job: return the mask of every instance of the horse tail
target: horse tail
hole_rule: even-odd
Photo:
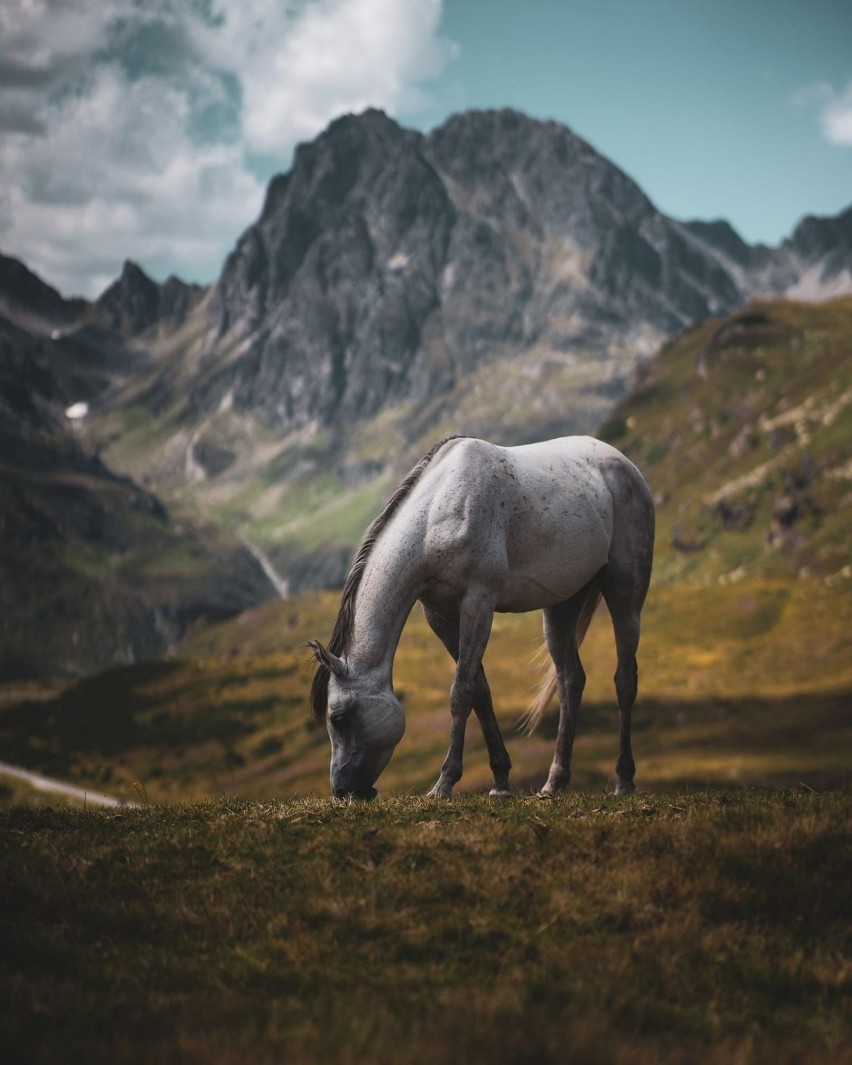
[[[519,722],[519,728],[528,734],[532,733],[537,727],[557,689],[557,675],[552,659],[534,700]],[[582,643],[601,598],[600,589],[595,585],[591,585],[587,592],[581,608],[576,627],[576,644],[579,649]]]

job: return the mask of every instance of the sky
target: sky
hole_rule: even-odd
[[[338,115],[379,106],[405,126],[429,131],[458,110],[507,106],[564,123],[634,178],[661,211],[675,218],[728,219],[747,241],[778,244],[805,214],[832,215],[852,204],[852,3],[845,0],[259,0],[1,0],[0,5],[0,252],[19,258],[65,295],[97,296],[118,274],[129,257],[159,281],[174,273],[189,281],[213,281],[241,232],[257,218],[269,177],[289,168],[296,143],[314,138]]]

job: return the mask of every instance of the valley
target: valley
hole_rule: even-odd
[[[326,793],[327,738],[306,728],[307,639],[327,637],[353,548],[401,476],[441,436],[462,432],[509,444],[575,432],[593,432],[622,449],[644,471],[658,507],[657,553],[642,648],[640,781],[648,788],[766,783],[828,786],[849,778],[839,753],[849,730],[849,531],[852,378],[852,214],[804,219],[780,248],[749,247],[725,222],[680,222],[664,217],[631,180],[568,129],[508,111],[468,113],[425,137],[370,111],[341,119],[296,153],[292,171],[271,180],[262,214],[245,232],[211,288],[154,281],[132,262],[97,301],[67,300],[18,262],[0,256],[0,497],[3,513],[0,726],[6,761],[124,797],[182,801],[223,793],[259,797]],[[397,682],[411,711],[408,738],[382,780],[391,794],[428,787],[444,752],[449,663],[415,611],[402,642]],[[582,789],[607,786],[614,743],[611,636],[601,615],[586,646],[588,732],[579,734],[576,781]],[[489,659],[503,728],[511,732],[535,685],[529,662],[539,642],[537,618],[499,618]],[[519,791],[535,787],[550,757],[552,718],[540,736],[512,743]],[[483,786],[486,767],[472,727],[466,787]],[[44,698],[17,698],[30,682]]]
[[[643,468],[657,501],[658,530],[654,578],[643,621],[636,741],[639,786],[652,792],[671,788],[767,785],[830,787],[848,780],[847,750],[852,739],[848,540],[850,491],[852,299],[809,305],[780,301],[753,305],[740,315],[699,325],[664,347],[600,430]],[[228,794],[265,798],[327,793],[328,738],[307,721],[306,696],[310,681],[309,639],[329,637],[338,599],[333,591],[303,591],[214,624],[195,625],[166,659],[111,670],[72,684],[37,702],[7,699],[0,710],[0,739],[9,761],[135,800],[141,790],[153,803]],[[425,791],[434,781],[446,747],[450,661],[416,608],[403,635],[394,680],[409,717],[407,736],[380,782],[389,794]],[[498,616],[485,662],[515,767],[513,778],[521,795],[540,786],[552,752],[554,713],[533,738],[513,734],[535,688],[540,625],[537,615]],[[601,609],[583,648],[588,681],[577,741],[574,780],[581,790],[608,788],[615,751],[617,713],[610,679],[615,663],[609,620]],[[487,761],[477,728],[471,723],[463,788],[477,790],[488,783]],[[315,511],[329,524],[334,511],[329,500]],[[379,497],[362,517],[365,525],[382,503]]]

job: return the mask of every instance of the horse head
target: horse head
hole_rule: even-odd
[[[370,799],[376,796],[374,784],[390,759],[405,730],[405,715],[398,700],[390,688],[380,685],[368,676],[358,676],[343,659],[335,656],[319,643],[312,642],[311,646],[321,669],[329,673],[326,716],[326,724],[332,747],[330,778],[332,796],[339,798],[349,796]]]

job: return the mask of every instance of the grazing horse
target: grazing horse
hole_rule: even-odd
[[[326,723],[332,746],[330,773],[332,795],[372,798],[376,781],[405,731],[405,716],[392,687],[392,665],[404,623],[419,598],[428,623],[457,663],[450,696],[450,747],[431,796],[449,798],[462,773],[463,734],[472,708],[482,727],[494,780],[491,796],[509,796],[510,760],[500,732],[482,662],[495,613],[543,609],[545,642],[554,665],[527,717],[531,729],[540,719],[553,692],[558,690],[560,711],[555,753],[541,796],[551,796],[569,783],[576,720],[585,681],[578,649],[601,595],[612,616],[617,653],[615,683],[620,714],[620,747],[616,767],[616,794],[632,794],[635,768],[631,750],[631,712],[637,693],[636,653],[640,634],[640,613],[650,581],[654,533],[654,508],[647,485],[636,467],[616,449],[592,438],[579,436],[505,448],[476,438],[450,437],[434,447],[406,477],[365,534],[346,581],[329,647],[310,642],[317,661],[310,701],[315,718]]]

